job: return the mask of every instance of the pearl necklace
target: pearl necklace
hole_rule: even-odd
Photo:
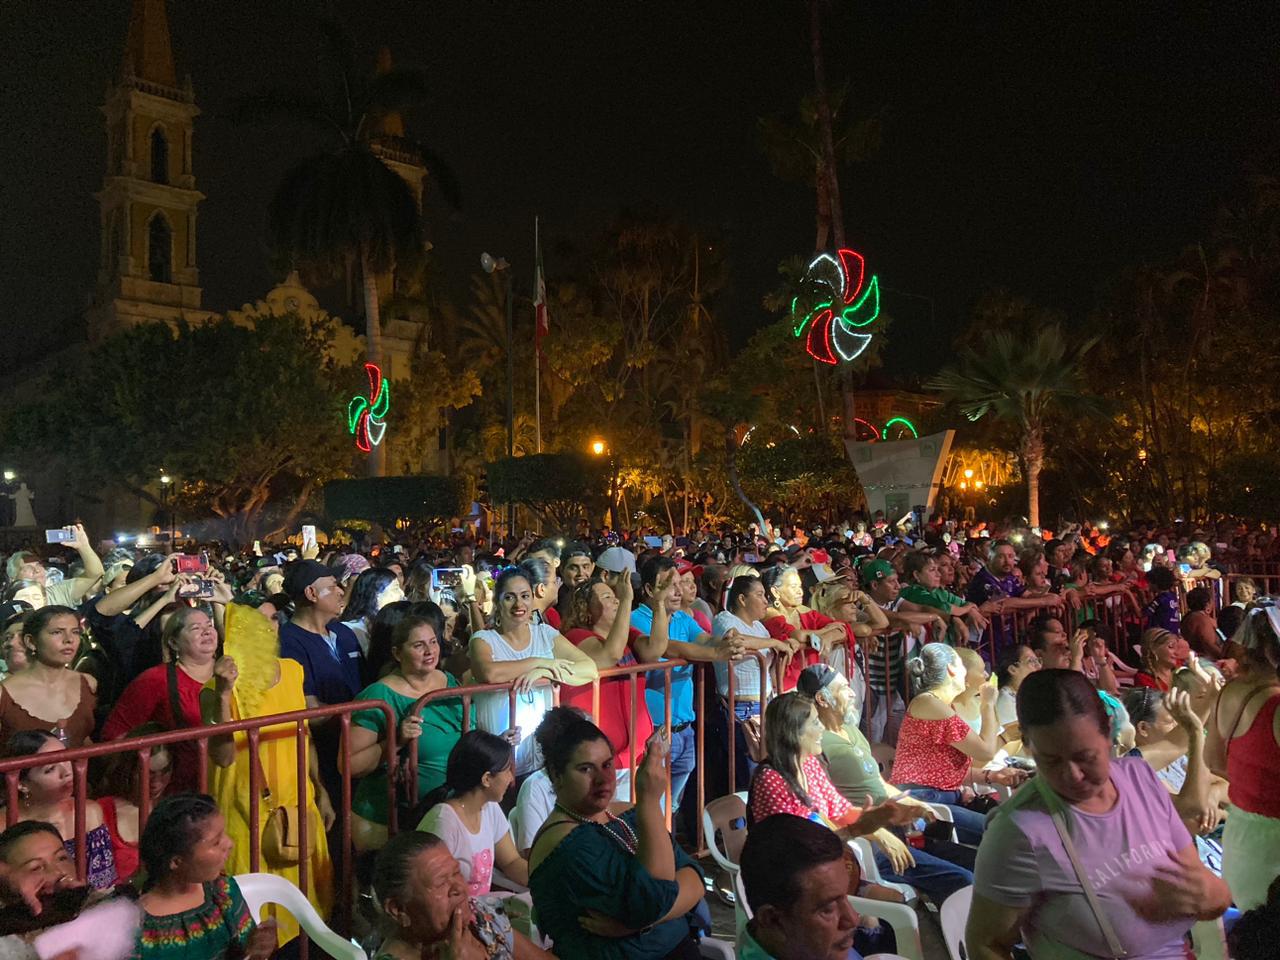
[[[603,824],[567,809],[557,802],[554,807],[571,819],[582,824],[591,823],[601,827],[612,838],[634,856],[638,851],[638,839],[634,831],[626,821],[606,810],[608,822]],[[617,832],[611,828],[612,823],[621,826],[622,833]]]

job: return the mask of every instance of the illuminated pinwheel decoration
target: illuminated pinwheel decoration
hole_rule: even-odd
[[[352,398],[348,405],[348,431],[355,436],[357,448],[367,454],[382,441],[386,428],[385,418],[389,410],[389,386],[377,364],[366,363],[365,367],[369,380],[369,397],[358,395]]]
[[[791,302],[795,337],[804,335],[807,327],[806,349],[815,360],[832,365],[853,360],[865,350],[872,340],[872,334],[856,332],[877,320],[880,310],[880,295],[877,276],[866,279],[865,260],[859,253],[849,249],[840,249],[833,253],[820,253],[809,265],[801,282],[802,292]]]

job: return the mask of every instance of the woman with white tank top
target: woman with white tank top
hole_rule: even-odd
[[[515,683],[516,699],[514,716],[511,715],[509,694],[503,693],[478,694],[475,699],[476,727],[497,734],[515,726],[524,734],[516,748],[515,771],[519,776],[537,766],[532,733],[553,703],[551,686],[540,681],[580,686],[590,683],[599,676],[594,662],[551,626],[531,622],[534,606],[531,584],[519,568],[510,568],[499,577],[494,587],[495,607],[495,628],[478,631],[471,636],[470,655],[473,675],[477,683]]]

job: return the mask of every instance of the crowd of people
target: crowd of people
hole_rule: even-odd
[[[238,551],[212,542],[152,553],[93,541],[74,524],[59,549],[15,551],[4,564],[0,741],[6,758],[26,758],[0,838],[0,932],[21,938],[125,891],[138,898],[137,957],[289,956],[297,947],[299,924],[282,908],[254,918],[236,882],[258,850],[261,867],[298,885],[322,917],[336,915],[341,870],[349,872],[378,957],[422,956],[696,958],[713,889],[740,912],[739,956],[787,959],[893,952],[893,930],[852,910],[846,897],[902,902],[906,891],[935,907],[969,887],[968,956],[1182,958],[1193,924],[1224,918],[1243,960],[1276,929],[1280,810],[1267,782],[1280,757],[1280,611],[1256,578],[1227,575],[1280,556],[1275,534],[1226,528],[1108,531],[1105,525],[1069,525],[1059,532],[935,522],[911,532],[874,517],[828,530],[801,525],[659,537],[608,534],[487,544],[461,529],[398,544],[318,544]],[[700,801],[744,791],[747,838],[739,859],[744,900],[695,858]],[[81,777],[55,755],[87,744],[190,728],[202,735],[142,752],[124,747]],[[291,721],[220,734],[218,724],[373,701],[340,718],[313,716],[302,739]],[[349,780],[352,864],[337,825]],[[305,850],[287,841],[299,818],[307,823]],[[75,794],[88,788],[81,824]]]

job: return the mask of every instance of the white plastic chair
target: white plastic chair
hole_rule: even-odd
[[[254,920],[260,920],[262,907],[274,903],[285,908],[295,919],[314,944],[335,960],[369,960],[361,948],[329,928],[310,902],[296,886],[284,878],[268,873],[250,873],[234,876]]]
[[[701,957],[711,960],[735,960],[736,956],[734,943],[711,937],[702,937],[699,941],[699,949]]]
[[[879,901],[857,896],[849,896],[850,905],[861,915],[874,917],[886,923],[893,929],[902,960],[925,960],[920,933],[918,916],[910,905]],[[740,936],[751,916],[740,871],[734,875],[736,930]]]
[[[704,807],[702,818],[704,836],[711,855],[718,865],[732,875],[739,871],[738,861],[747,835],[746,819],[748,793],[738,792],[709,801]],[[722,850],[716,838],[717,831],[721,836],[724,847]]]
[[[918,893],[910,884],[883,880],[877,865],[873,846],[867,837],[859,836],[849,842],[852,849],[859,862],[864,880],[901,892],[908,904],[919,898]]]
[[[973,886],[969,885],[956,891],[942,903],[939,913],[940,923],[944,940],[951,960],[967,960],[967,954],[964,945],[964,935],[973,895]]]

